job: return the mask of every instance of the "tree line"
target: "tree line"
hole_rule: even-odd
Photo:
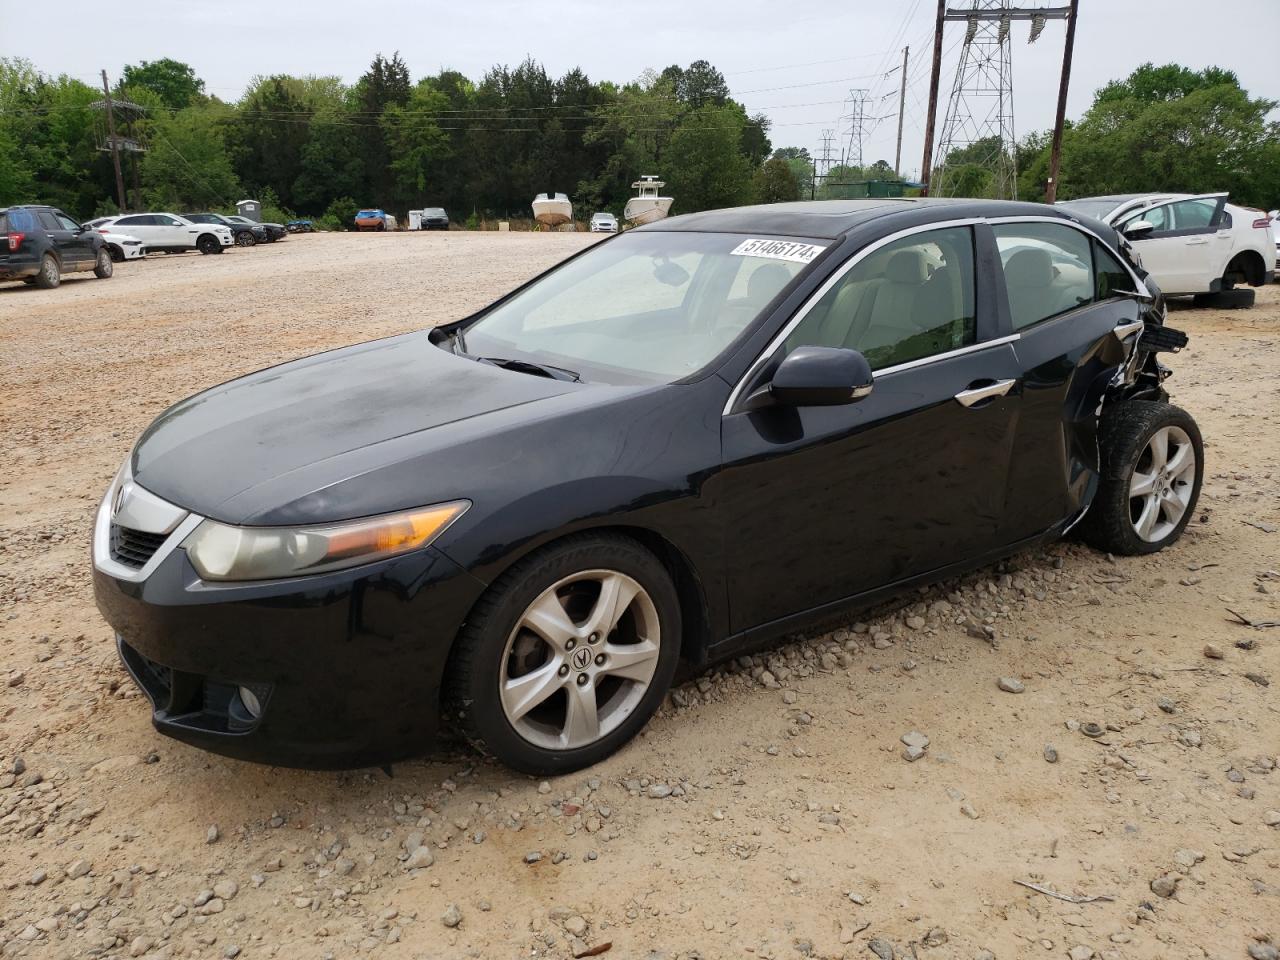
[[[529,203],[538,192],[568,192],[579,212],[622,209],[635,178],[654,173],[666,180],[677,213],[756,202],[837,197],[849,181],[894,179],[896,173],[884,159],[862,167],[836,167],[815,184],[813,159],[805,147],[772,147],[769,120],[733,99],[722,73],[705,60],[645,73],[631,84],[592,80],[578,68],[553,79],[537,61],[492,68],[477,82],[452,69],[414,80],[401,57],[379,55],[352,85],[330,76],[259,76],[233,104],[210,95],[192,68],[171,58],[126,66],[111,93],[142,108],[117,117],[148,149],[124,159],[130,204],[156,210],[226,209],[244,196],[261,200],[270,220],[298,214],[347,225],[358,207],[381,207],[402,216],[409,208],[444,206],[455,220],[529,216]],[[1059,197],[1155,190],[1198,192],[1229,190],[1236,201],[1270,209],[1280,193],[1280,124],[1267,119],[1277,102],[1249,96],[1231,71],[1146,64],[1098,91],[1088,111],[1065,131]],[[83,218],[115,212],[115,182],[109,155],[99,149],[106,136],[100,90],[72,77],[44,75],[25,59],[0,59],[0,204],[45,201]],[[991,196],[999,142],[981,142],[957,149],[943,159],[949,195]],[[1027,135],[1015,148],[1021,199],[1043,199],[1050,137],[1045,131]]]

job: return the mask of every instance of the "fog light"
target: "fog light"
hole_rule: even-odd
[[[240,686],[238,690],[240,699],[247,713],[255,720],[261,716],[262,708],[258,695],[251,689],[245,686]]]

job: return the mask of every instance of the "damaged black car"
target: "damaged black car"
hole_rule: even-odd
[[[158,417],[129,453],[99,508],[93,540],[94,592],[127,669],[148,697],[160,732],[231,757],[295,766],[350,768],[426,752],[443,722],[514,769],[544,774],[571,771],[609,756],[640,730],[666,695],[680,660],[703,666],[822,620],[1071,532],[1118,555],[1152,553],[1176,541],[1193,515],[1204,469],[1201,438],[1193,418],[1168,401],[1160,355],[1181,348],[1187,337],[1165,326],[1162,298],[1110,227],[1058,208],[1015,202],[891,199],[767,205],[672,217],[596,243],[472,316],[444,326],[327,352],[242,377],[183,400]]]

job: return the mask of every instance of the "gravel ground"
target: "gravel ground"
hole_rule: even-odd
[[[1229,608],[1252,620],[1280,620],[1280,287],[1262,290],[1253,310],[1175,310],[1171,323],[1190,332],[1191,346],[1172,360],[1174,397],[1200,420],[1209,459],[1199,514],[1179,545],[1153,558],[1110,558],[1066,542],[910,596],[847,624],[685,681],[638,741],[598,768],[546,783],[519,777],[457,748],[384,772],[312,773],[262,768],[204,754],[156,735],[91,602],[86,541],[95,503],[137,433],[168,404],[204,386],[287,358],[455,318],[592,240],[579,234],[302,235],[272,246],[119,265],[113,280],[71,279],[55,292],[3,285],[0,293],[0,844],[0,955],[29,957],[342,958],[567,957],[596,952],[623,958],[864,957],[1274,958],[1280,939],[1280,631],[1232,623]]]

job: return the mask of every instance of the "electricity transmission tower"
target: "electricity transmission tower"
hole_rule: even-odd
[[[945,196],[957,189],[954,170],[948,170],[946,160],[954,149],[979,145],[986,148],[970,160],[994,171],[994,193],[997,198],[1017,199],[1016,141],[1014,126],[1010,30],[1012,20],[1031,20],[1030,42],[1037,40],[1047,19],[1067,19],[1069,7],[1020,8],[1004,0],[970,0],[969,7],[943,10],[940,4],[930,115],[935,108],[942,21],[964,21],[966,30],[936,154],[932,159],[926,152],[926,162],[938,170],[930,183],[930,170],[923,172],[931,196]],[[931,140],[931,130],[926,130],[926,141]]]
[[[835,129],[824,129],[821,136],[822,148],[815,165],[815,180],[825,182],[832,165],[833,144],[835,136]]]
[[[845,152],[846,165],[855,167],[860,170],[863,166],[863,144],[870,125],[866,112],[869,91],[865,89],[850,89],[848,98],[852,103],[852,110],[847,118],[850,122],[848,145]]]

